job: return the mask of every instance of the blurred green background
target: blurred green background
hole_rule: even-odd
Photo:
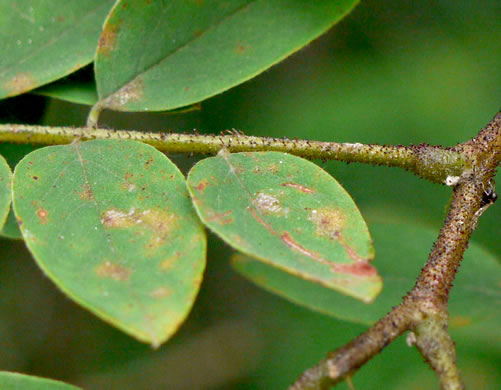
[[[191,131],[213,133],[232,128],[243,130],[246,134],[334,141],[406,144],[423,142],[449,146],[472,137],[495,115],[501,104],[501,3],[497,1],[367,1],[329,32],[298,53],[249,82],[202,103],[202,109],[184,115],[104,113],[101,124],[116,129]],[[37,268],[21,241],[0,240],[0,368],[58,379],[90,389],[282,389],[292,382],[303,370],[365,329],[360,325],[339,321],[300,307],[261,290],[231,270],[228,260],[232,250],[210,235],[208,264],[200,296],[181,331],[157,351],[137,342],[90,315],[62,295]],[[425,226],[439,232],[451,189],[429,183],[396,169],[318,162],[349,191],[368,222],[395,222]],[[425,366],[417,352],[399,339],[360,371],[353,380],[357,389],[409,389],[438,388],[432,372]],[[37,122],[52,125],[84,125],[88,107],[27,95],[0,102],[1,122]],[[457,340],[459,363],[470,389],[498,389],[501,382],[501,340],[482,343],[460,336]],[[501,259],[500,207],[496,205],[484,214],[472,239]],[[184,156],[171,156],[186,171],[197,159]],[[501,311],[500,301],[492,310]]]

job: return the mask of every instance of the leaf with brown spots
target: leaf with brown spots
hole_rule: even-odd
[[[239,254],[232,257],[232,265],[241,274],[263,288],[296,303],[339,319],[369,325],[375,322],[387,313],[388,308],[399,304],[402,298],[415,282],[416,275],[422,267],[430,246],[436,238],[436,231],[427,227],[416,225],[371,223],[371,230],[374,236],[377,256],[378,269],[385,281],[385,288],[372,304],[368,305],[354,300],[294,275],[282,272],[278,269],[244,255]],[[484,343],[501,345],[499,326],[501,319],[501,265],[493,255],[472,241],[464,258],[461,270],[454,284],[449,305],[450,319],[449,326],[455,339],[478,340]]]
[[[196,103],[222,92],[257,75],[301,48],[323,33],[349,13],[358,0],[295,1],[291,6],[290,0],[234,0],[188,1],[184,0],[154,1],[145,4],[144,0],[118,0],[106,21],[98,45],[95,66],[99,106],[119,111],[148,111],[171,110]]]
[[[41,0],[0,1],[0,34],[2,41],[0,48],[0,98],[18,95],[61,78],[83,67],[92,61],[95,55],[96,45],[105,17],[113,6],[114,0],[53,0],[49,1]]]
[[[372,301],[382,288],[382,282],[376,270],[370,263],[374,255],[372,241],[365,223],[359,211],[347,192],[329,175],[315,164],[294,156],[275,152],[220,154],[215,157],[202,160],[188,174],[188,186],[198,213],[203,222],[224,240],[234,248],[282,270],[367,302]]]
[[[14,207],[17,218],[22,220],[21,230],[27,245],[38,264],[46,273],[67,295],[98,316],[142,341],[158,346],[173,334],[188,314],[199,288],[205,263],[205,234],[191,204],[183,175],[164,155],[150,146],[132,141],[109,141],[95,141],[43,148],[31,153],[17,165],[13,181]]]
[[[12,175],[11,170],[5,159],[0,155],[0,229],[1,231],[7,218],[9,212],[11,200],[11,192],[10,188]]]

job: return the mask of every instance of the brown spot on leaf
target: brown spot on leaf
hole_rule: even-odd
[[[323,208],[319,209],[315,209],[310,212],[309,220],[312,221],[316,228],[316,234],[320,236],[324,236],[328,237],[332,239],[338,239],[338,236],[344,228],[346,224],[346,216],[341,209],[333,208]]]
[[[98,49],[97,47],[98,54],[105,56],[109,56],[111,51],[115,50],[115,48],[118,32],[118,26],[109,24],[102,32],[100,38],[99,36]]]
[[[163,260],[160,264],[160,269],[163,271],[168,271],[172,269],[176,264],[180,258],[181,256],[180,252],[176,252],[175,254]]]
[[[28,91],[33,89],[37,86],[37,82],[30,73],[23,72],[25,73],[18,73],[9,79],[2,83],[2,88],[8,91],[7,96],[12,96],[20,94]]]
[[[79,194],[81,200],[85,200],[90,201],[94,200],[94,196],[89,184],[87,183],[85,183],[82,190]]]
[[[145,169],[149,169],[149,168],[151,164],[154,160],[152,157],[148,159],[147,159],[145,163],[144,162],[144,167]]]
[[[455,316],[451,316],[449,322],[449,326],[453,328],[464,327],[469,325],[472,323],[472,319],[469,317],[465,317],[457,315]]]
[[[121,265],[112,262],[106,259],[103,263],[96,267],[95,271],[98,276],[105,278],[110,278],[116,281],[126,281],[131,277],[132,271]]]
[[[167,287],[163,286],[164,287],[160,287],[150,292],[150,295],[151,297],[160,299],[169,297],[172,293],[172,290]]]
[[[235,48],[235,53],[238,54],[242,54],[246,52],[247,48],[240,42],[238,42]]]
[[[281,184],[281,186],[293,188],[305,193],[312,193],[315,191],[313,190],[300,184],[289,182]]]

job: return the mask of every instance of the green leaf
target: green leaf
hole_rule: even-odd
[[[0,388],[3,390],[80,390],[78,387],[57,381],[11,372],[0,372]]]
[[[39,147],[33,145],[23,144],[0,143],[0,154],[4,156],[10,167],[15,167],[20,160],[26,155]],[[19,228],[11,205],[4,227],[0,229],[0,236],[12,239],[22,239],[22,235]]]
[[[3,39],[0,48],[0,98],[17,95],[53,81],[75,71],[92,61],[104,19],[113,5],[114,0],[54,0],[50,1],[40,0],[17,0],[0,2],[0,35]]]
[[[95,81],[84,81],[66,80],[62,79],[33,91],[33,93],[74,103],[86,105],[94,105],[98,100]]]
[[[231,1],[213,0],[187,2],[182,0],[144,2],[140,0],[119,0],[107,19],[99,42],[95,65],[97,85],[101,106],[115,110],[131,111],[168,110],[192,104],[224,91],[257,75],[307,44],[337,22],[353,8],[359,0],[333,0],[315,1],[293,0],[235,0]]]
[[[11,239],[22,239],[22,235],[19,229],[15,215],[11,207],[10,206],[9,211],[7,217],[3,226],[1,230],[0,231],[0,236],[3,237]]]
[[[192,207],[183,175],[164,155],[150,146],[136,142],[102,140],[40,149],[28,155],[16,167],[13,181],[14,209],[27,245],[38,264],[61,290],[77,302],[101,318],[140,340],[157,346],[173,334],[188,314],[200,286],[205,262],[206,237],[202,227]]]
[[[188,186],[198,213],[203,222],[231,246],[262,261],[284,270],[367,302],[372,300],[380,291],[382,284],[375,268],[368,263],[374,256],[372,243],[367,227],[359,211],[348,193],[328,174],[315,164],[295,156],[274,152],[222,154],[203,160],[190,171],[188,178]]]
[[[337,318],[363,324],[372,324],[387,313],[388,308],[399,304],[403,296],[412,288],[419,273],[426,260],[429,250],[436,238],[437,232],[429,228],[399,224],[375,224],[370,226],[374,236],[377,255],[376,260],[378,268],[384,278],[385,286],[382,292],[371,305],[357,302],[312,283],[282,272],[243,255],[237,255],[232,258],[232,264],[237,271],[260,286],[296,303]],[[466,335],[470,338],[479,337],[501,342],[498,325],[501,321],[501,266],[493,255],[472,242],[467,251],[452,291],[449,305],[451,330],[458,335]]]
[[[11,170],[5,159],[0,155],[0,231],[4,225],[5,221],[9,212],[11,200],[11,187],[10,189],[12,175]]]

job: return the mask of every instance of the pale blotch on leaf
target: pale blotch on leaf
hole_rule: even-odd
[[[282,215],[288,212],[287,208],[284,209],[281,204],[279,199],[271,194],[267,194],[263,192],[257,192],[253,199],[253,203],[260,213],[265,214]]]
[[[163,286],[151,291],[150,296],[158,299],[165,298],[169,297],[172,293],[172,290],[167,287]]]
[[[127,212],[115,209],[109,209],[102,213],[101,218],[101,222],[104,227],[122,229],[135,227],[139,229],[139,234],[144,235],[146,230],[151,231],[151,236],[149,242],[144,246],[148,249],[155,249],[164,244],[167,240],[170,232],[174,230],[177,225],[178,218],[175,214],[166,212],[158,209],[149,209],[142,211],[132,208]]]
[[[95,270],[96,274],[100,277],[106,278],[110,278],[116,281],[126,281],[131,277],[132,271],[121,265],[112,262],[108,260],[106,260],[98,266],[97,266]]]
[[[181,256],[180,252],[176,252],[175,254],[161,261],[160,265],[160,269],[165,272],[171,270],[176,264],[180,258]]]
[[[111,109],[120,110],[124,106],[131,102],[138,101],[143,97],[144,89],[144,83],[141,77],[137,76],[135,79],[126,84],[121,88],[117,91],[104,100],[103,106]]]
[[[37,217],[38,217],[41,224],[47,224],[48,222],[48,216],[49,214],[47,210],[43,208],[39,208],[37,211]]]
[[[337,239],[341,231],[345,228],[346,224],[346,216],[341,209],[331,208],[322,208],[320,209],[315,209],[310,212],[309,220],[312,221],[316,228],[316,234],[322,236],[326,236],[332,239]]]

